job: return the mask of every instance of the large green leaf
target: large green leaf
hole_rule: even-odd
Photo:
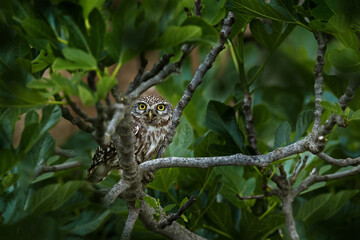
[[[299,212],[297,217],[310,224],[326,219],[328,219],[334,215],[338,211],[354,196],[358,193],[358,190],[344,190],[335,194],[329,193],[319,195],[314,197],[309,200],[304,204]]]
[[[189,125],[185,119],[181,119],[179,126],[177,128],[177,133],[174,137],[173,141],[168,147],[166,152],[166,156],[185,157],[191,157],[193,156],[193,152],[190,148],[190,147],[193,143],[193,130],[190,125]]]
[[[215,230],[218,234],[222,235],[223,238],[226,237],[225,239],[232,239],[231,235],[232,236],[234,237],[237,235],[232,218],[231,210],[229,205],[225,203],[213,203],[209,209],[206,213],[206,214],[209,218],[213,224],[213,226],[210,230]]]
[[[284,122],[282,122],[278,127],[275,134],[275,140],[274,147],[276,148],[290,144],[291,128],[290,124],[286,121]]]
[[[236,119],[234,109],[229,106],[220,102],[214,101],[210,101],[208,104],[206,114],[206,123],[209,128],[212,129],[221,135],[227,137],[231,137],[240,149],[244,150],[244,139],[238,127]]]
[[[346,48],[345,49],[339,50],[333,50],[329,52],[328,59],[338,70],[346,72],[360,72],[360,54],[356,51],[352,49]]]
[[[31,38],[43,40],[48,43],[49,42],[53,44],[57,43],[57,38],[53,30],[49,24],[45,21],[41,19],[37,18],[30,17],[23,20],[22,20],[21,24],[23,28],[24,28],[26,32]],[[42,45],[42,43],[40,46],[46,47],[46,44]],[[36,42],[41,43],[41,40]]]
[[[202,29],[198,26],[192,25],[186,25],[181,27],[177,26],[170,26],[157,40],[153,47],[153,48],[157,49],[162,48],[168,48],[173,47],[185,42],[190,41],[196,40],[197,38],[201,37],[202,33]]]
[[[174,183],[176,179],[179,174],[179,168],[168,168],[164,169],[161,169],[155,173],[154,180],[150,183],[147,186],[153,189],[155,189],[162,192],[168,192],[171,187]]]
[[[2,146],[2,148],[6,148],[10,149],[10,148],[12,144],[12,139],[15,128],[16,121],[18,120],[21,112],[22,111],[18,108],[3,108],[1,109],[0,110],[0,123],[1,121],[0,128],[0,146]]]
[[[262,0],[231,0],[232,6],[230,6],[230,9],[239,13],[246,13],[253,16],[262,18],[266,18],[275,20],[288,22],[295,23],[297,20],[297,16],[293,14],[294,10],[293,7],[296,3],[292,0],[273,0],[268,3]]]
[[[271,26],[267,24],[262,23],[259,19],[255,19],[251,22],[250,27],[253,36],[259,44],[260,44],[264,47],[271,53],[276,50],[279,45],[285,40],[287,36],[291,33],[295,26],[294,24],[289,24],[281,22],[273,21],[272,22]]]
[[[268,216],[263,219],[259,220],[258,217],[254,216],[253,214],[249,212],[245,209],[242,209],[241,213],[240,232],[242,233],[243,239],[251,239],[255,240],[260,239],[267,239],[268,235],[269,235],[275,231],[284,224],[284,217],[281,215],[272,215]]]
[[[55,70],[76,70],[81,69],[86,71],[87,70],[93,70],[97,69],[97,62],[95,58],[90,54],[82,50],[74,48],[69,48],[69,47],[63,49],[63,53],[66,60],[65,60],[61,58],[56,58],[54,62],[53,67]]]
[[[314,119],[314,114],[312,110],[306,110],[302,112],[301,112],[298,117],[297,119],[296,126],[296,132],[293,141],[296,141],[302,137],[306,132],[309,127],[310,123],[312,123]]]
[[[44,213],[50,211],[56,210],[63,204],[84,184],[80,181],[70,181],[64,184],[49,184],[37,190],[32,194],[28,200],[27,204],[25,206],[25,211],[30,211],[37,214]]]
[[[15,155],[12,150],[6,149],[0,149],[0,177],[1,177],[9,171],[16,165],[17,161],[17,159]]]
[[[96,209],[85,209],[85,210],[81,212],[80,216],[75,219],[74,221],[69,224],[65,225],[62,229],[64,231],[68,233],[69,234],[73,234],[81,236],[84,236],[99,229],[109,218],[111,214],[111,210],[109,209],[106,210],[102,208],[97,208],[99,209],[94,208]]]

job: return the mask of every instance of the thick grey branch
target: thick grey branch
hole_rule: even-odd
[[[138,218],[140,212],[140,208],[135,208],[134,204],[131,202],[129,202],[128,205],[128,216],[120,239],[123,240],[130,240],[131,238],[131,234],[136,221]]]
[[[231,32],[231,27],[234,22],[234,14],[231,12],[229,12],[228,16],[224,19],[221,31],[220,32],[220,37],[219,42],[217,46],[213,47],[209,53],[206,57],[203,63],[198,67],[192,80],[186,89],[183,95],[175,108],[173,115],[172,122],[168,135],[158,153],[158,157],[162,157],[167,147],[172,141],[173,137],[175,134],[175,129],[179,124],[182,113],[185,108],[191,99],[196,89],[202,82],[203,78],[205,74],[212,66],[212,65],[219,54],[224,48],[227,39]]]
[[[139,165],[139,167],[142,172],[153,171],[163,168],[180,167],[205,168],[217,166],[254,166],[265,167],[269,165],[270,163],[283,158],[306,151],[305,144],[307,140],[304,139],[297,142],[287,146],[280,148],[276,149],[273,151],[263,155],[249,155],[237,154],[228,156],[206,157],[189,158],[179,157],[175,157],[161,158],[150,161],[145,162]]]
[[[294,240],[299,240],[299,236],[296,229],[296,224],[293,215],[292,203],[294,198],[292,196],[288,195],[286,197],[282,198],[282,207],[285,218],[286,225],[291,239]]]

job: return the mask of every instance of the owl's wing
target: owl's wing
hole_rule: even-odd
[[[110,174],[113,169],[118,169],[119,167],[119,162],[116,156],[116,150],[114,146],[112,140],[109,145],[101,146],[97,148],[92,160],[92,164],[90,168],[88,169],[87,174],[87,181],[88,181],[92,183],[97,183],[102,181]]]

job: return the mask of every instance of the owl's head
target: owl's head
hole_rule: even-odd
[[[166,125],[171,121],[173,109],[171,104],[168,101],[161,97],[152,95],[147,95],[149,96],[144,96],[138,99],[134,104],[132,110],[132,115],[135,121],[142,124],[152,125],[156,126],[161,125],[161,126]]]

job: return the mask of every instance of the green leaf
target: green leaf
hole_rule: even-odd
[[[228,6],[229,9],[238,13],[246,13],[255,17],[266,18],[274,20],[295,23],[297,22],[297,16],[293,14],[294,11],[293,6],[295,5],[293,0],[273,0],[268,3],[262,0],[231,0],[232,6]]]
[[[30,198],[25,206],[25,210],[29,210],[33,213],[39,214],[42,213],[55,210],[57,209],[67,201],[83,184],[81,181],[70,181],[62,185],[60,184],[49,184],[45,186],[34,192],[34,193]]]
[[[0,149],[0,177],[7,173],[9,171],[15,166],[17,162],[17,158],[16,157],[12,151],[8,149]]]
[[[201,3],[203,7],[201,10],[201,18],[203,18],[209,25],[213,26],[219,23],[225,16],[225,12],[224,5],[226,1],[227,0],[212,1],[214,0],[203,0]]]
[[[360,120],[360,110],[358,110],[352,114],[350,118],[350,120]]]
[[[202,33],[201,27],[192,25],[188,25],[186,26],[179,27],[177,26],[170,26],[157,40],[154,46],[153,47],[154,49],[167,48],[174,47],[182,43],[195,40],[200,37],[201,37]]]
[[[112,87],[117,84],[117,80],[115,77],[109,76],[105,76],[100,78],[96,85],[97,93],[96,91],[97,99],[98,101],[105,98],[109,92]]]
[[[221,135],[226,136],[230,136],[234,141],[240,149],[244,150],[244,139],[239,129],[236,121],[236,117],[233,108],[220,102],[214,101],[209,101],[206,112],[206,123],[209,128],[212,129]]]
[[[253,36],[259,44],[260,44],[265,48],[271,53],[275,51],[278,47],[287,37],[292,31],[293,30],[295,26],[294,24],[290,24],[274,21],[273,20],[271,25],[265,24],[267,23],[263,24],[259,19],[254,19],[250,24],[250,28]]]
[[[88,106],[95,104],[96,100],[96,99],[92,92],[88,87],[81,84],[82,85],[78,85],[79,96],[83,103]]]
[[[360,70],[360,54],[356,51],[352,49],[346,48],[341,50],[337,50],[335,49],[329,52],[328,59],[338,70],[346,72],[359,72]]]
[[[276,148],[290,144],[291,128],[290,124],[286,121],[281,123],[280,124],[275,133],[275,142],[274,147]]]
[[[228,237],[236,234],[232,220],[231,215],[230,205],[225,203],[215,203],[213,204],[212,204],[208,211],[207,210],[206,214],[216,228],[221,230],[221,231],[226,234],[223,235]]]
[[[260,220],[256,216],[249,212],[245,209],[242,209],[241,214],[240,230],[244,239],[267,239],[267,236],[274,232],[284,224],[284,217],[281,215],[270,215]]]
[[[99,208],[100,209],[85,209],[77,219],[71,223],[63,227],[63,230],[67,230],[68,234],[73,234],[81,236],[85,236],[92,232],[93,232],[99,229],[110,217],[112,213],[110,209],[107,209],[107,210]]]
[[[101,9],[105,1],[106,0],[79,0],[79,4],[82,6],[83,10],[83,16],[84,20],[88,19],[88,17],[90,13],[95,8]]]
[[[0,123],[1,121],[0,128],[0,146],[2,146],[2,148],[6,148],[10,149],[12,145],[12,139],[15,128],[16,121],[18,120],[21,112],[22,111],[18,108],[0,108]]]
[[[172,210],[176,205],[177,204],[170,204],[168,205],[163,208],[163,212],[168,212]]]
[[[314,114],[312,110],[307,110],[300,113],[297,119],[296,126],[296,132],[293,141],[294,142],[301,138],[306,132],[309,127],[309,125],[313,122],[314,118]]]
[[[143,199],[148,205],[156,210],[157,208],[157,204],[155,199],[149,196],[143,196]]]
[[[335,104],[331,104],[330,102],[326,101],[324,101],[324,100],[320,102],[321,106],[325,109],[328,110],[337,115],[343,115],[343,111],[340,105],[338,104],[340,103],[335,102]]]
[[[38,39],[46,40],[46,42],[50,41],[53,45],[57,42],[57,38],[53,30],[48,23],[43,20],[37,18],[29,17],[21,21],[22,26],[25,30],[28,35],[29,36],[33,38]],[[45,49],[46,45],[42,47]]]
[[[135,201],[135,208],[139,208],[140,206],[140,201],[138,197]]]
[[[323,72],[324,81],[327,88],[338,98],[339,98],[345,93],[346,89],[349,84],[349,81],[346,79],[341,78],[335,75],[328,75],[324,73]]]
[[[35,59],[31,61],[31,65],[32,73],[36,73],[45,69],[53,64],[55,58],[54,57],[52,49],[50,45],[48,45],[45,51],[43,48],[40,52],[40,53]]]
[[[189,221],[187,217],[183,214],[182,213],[181,217],[184,221],[185,222],[187,223]]]
[[[101,55],[104,50],[104,41],[106,29],[106,25],[104,19],[102,15],[98,9],[94,9],[91,13],[89,17],[90,30],[87,39],[88,43],[93,55],[96,59],[100,59]]]
[[[171,187],[179,174],[179,169],[177,168],[168,168],[166,169],[161,169],[158,171],[156,173],[152,182],[148,184],[148,187],[163,192],[168,192]]]
[[[201,36],[193,40],[205,42],[209,44],[214,45],[218,40],[218,33],[215,28],[210,25],[206,22],[205,23],[204,19],[196,16],[194,16],[186,19],[182,24],[182,26],[186,26],[189,25],[201,27]]]
[[[10,174],[12,175],[8,175],[2,178],[2,180],[0,184],[0,195],[4,192],[10,187],[15,184],[15,183],[18,179],[18,175],[16,174]]]
[[[97,68],[97,63],[95,58],[90,54],[82,50],[68,47],[62,50],[64,55],[67,60],[62,59],[60,58],[56,58],[54,62],[53,67],[55,70],[77,70],[81,69],[85,71],[98,69]]]
[[[328,193],[319,195],[312,198],[305,203],[302,208],[299,212],[297,217],[310,224],[323,220],[328,219],[334,215],[338,211],[354,196],[358,193],[358,190],[344,190],[334,194]]]
[[[166,156],[185,157],[192,157],[194,152],[190,149],[189,149],[193,142],[194,137],[193,130],[189,124],[187,123],[186,119],[182,119],[177,129],[177,132],[172,142],[167,149],[166,154]]]

